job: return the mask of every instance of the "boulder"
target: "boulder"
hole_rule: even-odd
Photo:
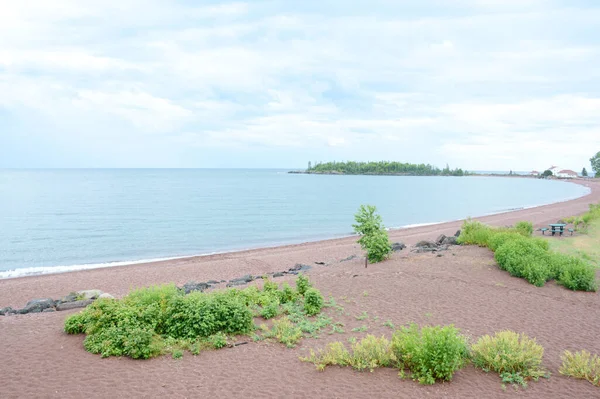
[[[443,234],[442,234],[440,235],[439,235],[435,242],[436,242],[437,245],[441,245],[446,238],[447,237]]]
[[[92,289],[90,290],[86,290],[78,291],[76,292],[78,301],[79,300],[84,300],[97,299],[102,293],[103,295],[103,291],[96,289]]]
[[[320,261],[315,261],[314,263],[318,265],[324,265],[327,263]]]
[[[454,236],[457,237],[459,237],[461,233],[461,230],[457,230]]]
[[[284,273],[282,272],[277,272],[273,274],[273,278],[282,277],[284,276]]]
[[[400,242],[397,242],[392,244],[392,251],[396,252],[399,251],[400,251],[406,248],[406,246],[404,243]]]
[[[437,247],[437,244],[431,241],[430,241],[422,240],[424,241],[420,241],[414,246],[417,248],[424,248],[433,249]]]
[[[182,287],[186,295],[192,292],[198,291],[202,292],[210,287],[210,284],[202,282],[198,282],[192,281],[185,283]]]
[[[451,236],[453,237],[447,237],[443,240],[442,244],[445,245],[457,245],[457,237],[455,236]]]
[[[288,270],[290,272],[294,272],[307,271],[311,269],[312,268],[310,265],[302,264],[296,264],[296,265]],[[297,274],[296,272],[295,274]]]
[[[80,299],[78,294],[75,292],[71,292],[66,296],[56,301],[58,303],[56,304],[71,302],[78,301],[76,300]]]
[[[352,255],[348,257],[340,260],[340,262],[344,262],[352,260],[356,258],[358,256],[354,255]]]
[[[226,286],[226,287],[230,287],[239,286],[247,284],[247,282],[243,280],[231,280]]]
[[[28,302],[24,308],[17,311],[17,313],[22,314],[33,313],[37,313],[41,312],[45,309],[50,308],[55,308],[55,301],[50,298],[43,298],[41,299],[35,299]]]
[[[43,313],[56,312],[56,309],[54,308],[47,308],[42,311]]]
[[[101,294],[98,298],[99,299],[115,299],[113,295],[106,293]]]
[[[0,315],[7,315],[13,312],[13,311],[12,307],[6,307],[1,309],[0,310]]]
[[[244,284],[248,283],[254,280],[252,276],[250,275],[244,275],[244,276],[237,278],[229,280],[229,283],[236,283],[241,282]]]
[[[56,310],[61,311],[62,311],[79,308],[84,308],[94,302],[94,300],[92,299],[88,299],[86,300],[80,300],[72,302],[61,303],[57,305]]]
[[[211,280],[207,281],[207,283],[212,285],[213,284],[218,284],[221,282],[214,280]]]

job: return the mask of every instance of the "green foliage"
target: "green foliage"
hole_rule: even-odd
[[[525,278],[529,283],[542,287],[546,282],[556,277],[556,271],[550,262],[548,252],[544,250],[534,243],[530,241],[521,240],[507,241],[497,249],[495,253],[495,258],[501,268],[509,272],[512,276]]]
[[[478,221],[469,219],[463,223],[460,236],[456,239],[459,244],[470,245],[475,245],[487,247],[490,238],[492,234],[492,229]]]
[[[360,341],[352,343],[351,351],[347,350],[343,343],[339,342],[335,342],[328,344],[325,350],[320,350],[315,353],[312,349],[309,356],[300,360],[316,364],[317,370],[322,371],[329,365],[335,365],[343,367],[351,367],[359,371],[368,369],[372,372],[375,368],[384,367],[392,367],[396,365],[397,358],[391,349],[390,342],[384,337],[378,338],[372,335],[368,335]]]
[[[555,253],[552,257],[557,273],[557,279],[558,283],[569,289],[577,291],[597,291],[598,287],[596,279],[596,270],[590,263],[574,256],[566,255]]]
[[[324,302],[323,296],[321,294],[317,289],[313,288],[309,288],[304,295],[304,309],[307,315],[312,316],[318,314],[321,310],[323,306]]]
[[[519,233],[526,237],[528,237],[532,236],[533,232],[533,225],[531,222],[525,221],[519,221],[515,226],[515,230]]]
[[[175,350],[174,352],[173,350],[172,357],[174,359],[179,359],[183,357],[183,351],[181,350]]]
[[[590,158],[590,162],[592,167],[592,169],[595,173],[595,177],[600,177],[600,151]]]
[[[581,175],[584,177],[588,177],[588,173],[585,167],[582,170]]]
[[[472,347],[472,360],[475,366],[480,368],[487,372],[492,371],[497,372],[501,377],[503,381],[515,384],[526,385],[526,381],[530,379],[536,380],[540,377],[548,375],[541,365],[542,359],[544,351],[543,347],[536,343],[535,339],[530,339],[526,334],[519,334],[512,331],[503,331],[495,334],[493,337],[488,335],[482,336]]]
[[[368,326],[365,325],[361,325],[363,326],[357,327],[352,329],[352,332],[364,332],[368,331]]]
[[[246,334],[254,329],[252,308],[265,319],[274,317],[282,313],[280,303],[284,303],[284,310],[296,318],[291,330],[286,331],[286,321],[275,321],[275,336],[286,344],[291,344],[298,331],[301,337],[303,329],[314,333],[333,321],[320,313],[323,303],[323,297],[317,289],[311,287],[308,277],[300,276],[296,284],[305,292],[305,298],[285,283],[281,291],[277,284],[266,280],[262,291],[254,286],[241,290],[235,289],[207,292],[194,292],[186,295],[172,284],[135,290],[121,300],[99,299],[79,313],[69,316],[65,321],[64,330],[70,334],[86,333],[84,346],[88,351],[106,356],[128,356],[134,358],[147,358],[183,349],[198,354],[202,348],[221,348],[227,344],[227,334]],[[307,315],[318,315],[314,321],[309,321]]]
[[[563,355],[561,356],[562,364],[559,370],[561,374],[580,379],[584,379],[596,386],[600,387],[600,357],[583,350],[583,351],[572,353],[569,351],[565,351]]]
[[[447,165],[443,170],[431,165],[383,161],[379,162],[335,162],[317,163],[314,166],[309,163],[308,173],[324,173],[362,175],[406,175],[429,176],[463,176],[469,173],[459,168],[452,169]]]
[[[495,251],[504,244],[509,241],[527,241],[520,233],[508,231],[498,232],[494,234],[490,234],[487,241],[487,246],[490,250]]]
[[[301,274],[297,277],[296,284],[298,294],[303,295],[304,295],[307,290],[311,287],[311,284],[309,280],[305,275]]]
[[[352,225],[355,232],[361,235],[358,241],[362,249],[366,251],[369,262],[374,263],[382,261],[388,257],[392,251],[391,243],[387,232],[383,224],[381,216],[376,213],[376,207],[369,205],[361,205],[358,212],[355,215],[356,224]]]
[[[548,169],[549,170],[545,170],[541,175],[541,177],[546,178],[552,176],[553,176],[553,172],[552,171]]]
[[[420,329],[415,323],[407,327],[403,327],[394,334],[392,340],[392,349],[402,369],[406,368],[410,370],[414,379],[423,384],[434,384],[436,380],[450,381],[455,371],[463,367],[469,356],[467,341],[454,326],[428,326]]]
[[[302,338],[302,330],[297,326],[293,323],[290,320],[287,316],[281,318],[274,321],[273,324],[272,329],[265,332],[264,337],[267,338],[275,338],[279,342],[289,347],[294,347],[298,341]]]

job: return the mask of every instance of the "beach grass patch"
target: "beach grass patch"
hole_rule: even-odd
[[[487,372],[493,371],[499,374],[503,382],[525,386],[527,385],[527,381],[532,379],[536,381],[541,377],[546,377],[549,375],[541,366],[544,350],[542,346],[538,344],[535,339],[531,339],[527,335],[518,333],[511,331],[502,331],[494,334],[494,336],[486,335],[480,337],[476,343],[471,346],[473,364],[478,367]]]
[[[434,384],[437,380],[450,381],[456,371],[463,367],[469,359],[469,349],[467,339],[461,335],[459,330],[452,325],[444,326],[426,326],[421,328],[413,323],[395,332],[392,338],[392,349],[398,361],[401,376],[403,376],[405,368],[409,370],[414,380],[427,385]]]
[[[593,355],[589,352],[583,350],[578,352],[572,353],[569,351],[565,351],[561,357],[562,363],[559,372],[564,375],[579,379],[584,379],[596,386],[600,387],[600,357],[597,355]]]

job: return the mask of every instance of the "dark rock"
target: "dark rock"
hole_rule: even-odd
[[[352,276],[354,278],[360,276],[356,274]]]
[[[227,281],[225,280],[221,280],[221,283],[225,283]]]
[[[327,264],[324,262],[318,261],[313,263],[315,263],[315,264],[319,265],[323,265]]]
[[[225,286],[230,287],[239,286],[247,284],[247,282],[243,280],[234,280],[236,281],[231,281]]]
[[[289,274],[296,275],[300,274],[299,273],[298,271],[290,271]]]
[[[210,288],[210,284],[202,282],[198,282],[192,281],[185,283],[182,287],[186,295],[192,292],[198,291],[202,292],[207,289]]]
[[[414,246],[417,248],[430,248],[428,249],[436,248],[437,246],[437,244],[431,241],[422,240],[424,241],[420,241]]]
[[[13,311],[12,307],[6,307],[1,309],[0,310],[0,315],[7,315],[13,312]]]
[[[445,237],[445,238],[442,243],[444,245],[457,245],[457,237],[455,236],[451,236],[453,237]]]
[[[206,282],[209,284],[218,284],[221,282],[214,280],[210,280]]]
[[[461,233],[461,230],[457,230],[454,236],[457,237],[459,237]]]
[[[279,277],[283,277],[284,275],[285,274],[281,272],[277,272],[273,274],[274,279],[275,278]]]
[[[435,242],[436,242],[437,245],[441,245],[446,238],[447,237],[443,234],[442,234],[440,235],[439,235]]]
[[[243,282],[243,284],[249,283],[249,282],[253,281],[253,277],[250,275],[244,275],[244,276],[230,280],[229,279],[229,283]]]
[[[56,309],[52,308],[47,308],[42,311],[44,313],[52,312],[56,312]]]
[[[437,257],[443,257],[443,254],[437,254]]]
[[[312,268],[310,265],[300,264],[296,264],[295,266],[289,269],[289,272],[294,272],[307,271],[311,269]],[[295,274],[297,274],[296,272]]]
[[[406,248],[406,246],[404,243],[400,242],[397,242],[392,244],[392,251],[396,252],[399,251],[400,251]]]
[[[50,298],[44,298],[42,299],[35,299],[28,302],[24,308],[17,311],[17,313],[22,314],[33,313],[37,313],[41,312],[45,309],[50,308],[55,308],[55,301]]]
[[[75,292],[71,292],[66,296],[56,301],[57,304],[71,302],[77,301],[78,299],[78,294]]]
[[[89,299],[85,300],[81,300],[72,302],[68,302],[59,304],[56,308],[56,310],[61,311],[62,311],[79,308],[84,308],[94,302],[94,300],[92,299]]]
[[[356,258],[358,256],[354,255],[352,255],[348,257],[341,260],[340,261],[340,262],[344,262],[352,260]]]

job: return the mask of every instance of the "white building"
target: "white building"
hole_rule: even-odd
[[[571,170],[565,169],[566,170],[561,170],[554,174],[558,177],[561,178],[578,178],[578,176],[577,172]]]

